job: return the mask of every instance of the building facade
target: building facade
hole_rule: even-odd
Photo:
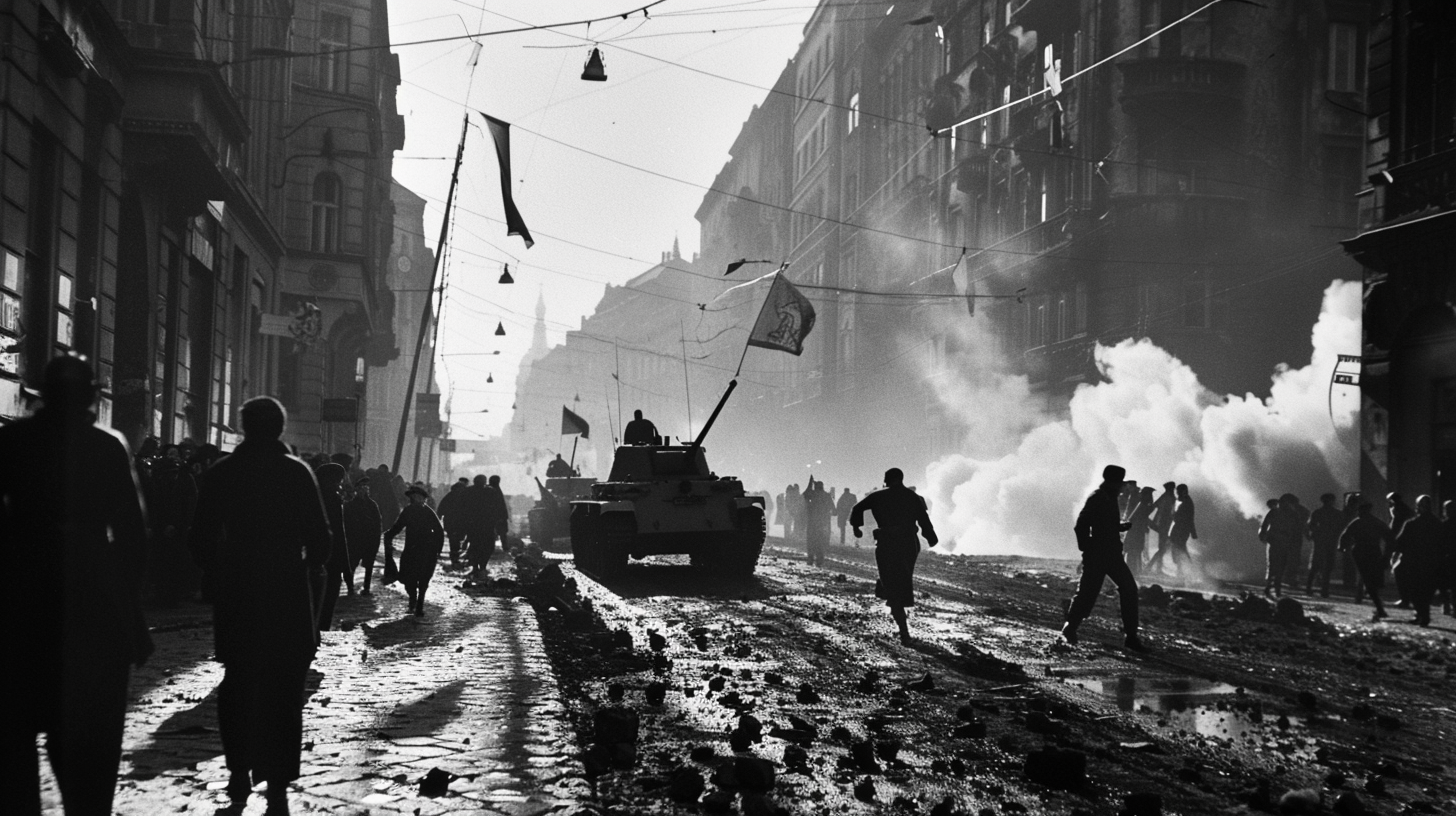
[[[4,257],[0,419],[25,413],[45,362],[56,353],[79,352],[93,359],[101,382],[100,417],[136,443],[149,434],[166,443],[187,439],[230,447],[238,438],[237,408],[252,395],[277,394],[291,412],[290,440],[304,450],[347,449],[353,438],[320,422],[323,398],[362,393],[369,360],[381,357],[371,344],[382,288],[380,269],[393,230],[388,200],[390,156],[403,144],[403,125],[392,104],[399,66],[389,51],[384,0],[355,0],[327,5],[279,0],[162,2],[42,0],[1,5],[0,114],[5,160],[0,172],[5,217],[0,226]]]
[[[1456,236],[1456,46],[1456,10],[1451,4],[1418,0],[1383,0],[1376,5],[1366,53],[1368,92],[1362,101],[1369,117],[1358,235],[1343,242],[1345,248],[1364,268],[1362,376],[1362,424],[1361,491],[1379,506],[1386,492],[1400,492],[1410,503],[1419,494],[1430,494],[1438,503],[1456,498]]]

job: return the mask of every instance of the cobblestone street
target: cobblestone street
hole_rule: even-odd
[[[425,618],[406,615],[402,590],[375,585],[373,595],[339,599],[335,631],[326,632],[308,680],[302,777],[293,784],[291,799],[293,813],[477,813],[532,814],[554,811],[584,795],[586,784],[573,769],[571,737],[532,608],[506,594],[473,596],[458,588],[459,575],[440,572],[431,590]],[[193,603],[174,610],[149,610],[158,652],[134,676],[115,810],[122,814],[211,813],[228,805],[223,789],[227,780],[216,718],[216,690],[224,669],[212,659],[210,607]],[[436,767],[455,776],[445,796],[421,797],[419,779]],[[44,793],[46,813],[61,813],[59,797],[47,768]],[[261,814],[265,804],[260,785],[241,814]]]

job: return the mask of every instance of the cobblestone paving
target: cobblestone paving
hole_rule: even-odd
[[[532,609],[508,596],[466,594],[453,574],[438,574],[423,619],[406,614],[402,590],[375,585],[373,595],[339,599],[335,631],[327,632],[309,676],[302,775],[291,788],[292,812],[433,814],[459,812],[520,815],[550,812],[585,798],[587,789],[573,754],[572,737]],[[152,610],[149,615],[158,649],[149,664],[134,673],[115,811],[122,814],[213,813],[229,804],[223,790],[228,778],[217,728],[216,697],[223,667],[212,660],[211,608],[194,603],[178,610]],[[455,775],[446,797],[420,797],[418,779],[436,767]],[[61,814],[59,796],[46,769],[43,794],[46,814]],[[260,815],[265,807],[261,785],[242,810],[227,811],[238,816]]]

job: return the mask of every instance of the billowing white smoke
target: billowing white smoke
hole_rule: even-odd
[[[1259,546],[1254,534],[1266,500],[1291,491],[1312,508],[1321,493],[1351,489],[1356,481],[1358,448],[1353,426],[1359,398],[1351,388],[1335,394],[1333,423],[1327,405],[1328,389],[1337,354],[1360,348],[1360,284],[1338,281],[1329,285],[1312,337],[1313,352],[1309,364],[1297,369],[1282,365],[1274,372],[1271,396],[1265,401],[1251,395],[1221,397],[1204,388],[1190,368],[1147,340],[1095,347],[1095,360],[1106,381],[1077,388],[1064,418],[1053,418],[1034,403],[1023,378],[976,371],[940,385],[940,397],[964,419],[968,431],[965,452],[945,457],[926,468],[927,495],[938,532],[958,553],[1011,553],[1076,557],[1072,528],[1079,508],[1107,462],[1124,465],[1129,478],[1158,489],[1167,481],[1187,483],[1196,505],[1199,540],[1192,545],[1195,558],[1219,572],[1248,573],[1257,566]]]

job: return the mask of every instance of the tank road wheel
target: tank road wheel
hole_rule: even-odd
[[[620,576],[627,567],[631,542],[636,532],[635,519],[628,513],[616,512],[602,515],[600,522],[601,533],[594,558],[594,566],[601,576],[610,578]]]
[[[725,548],[724,567],[729,574],[738,578],[749,578],[753,576],[765,539],[765,521],[763,512],[758,506],[739,510],[737,541]]]

